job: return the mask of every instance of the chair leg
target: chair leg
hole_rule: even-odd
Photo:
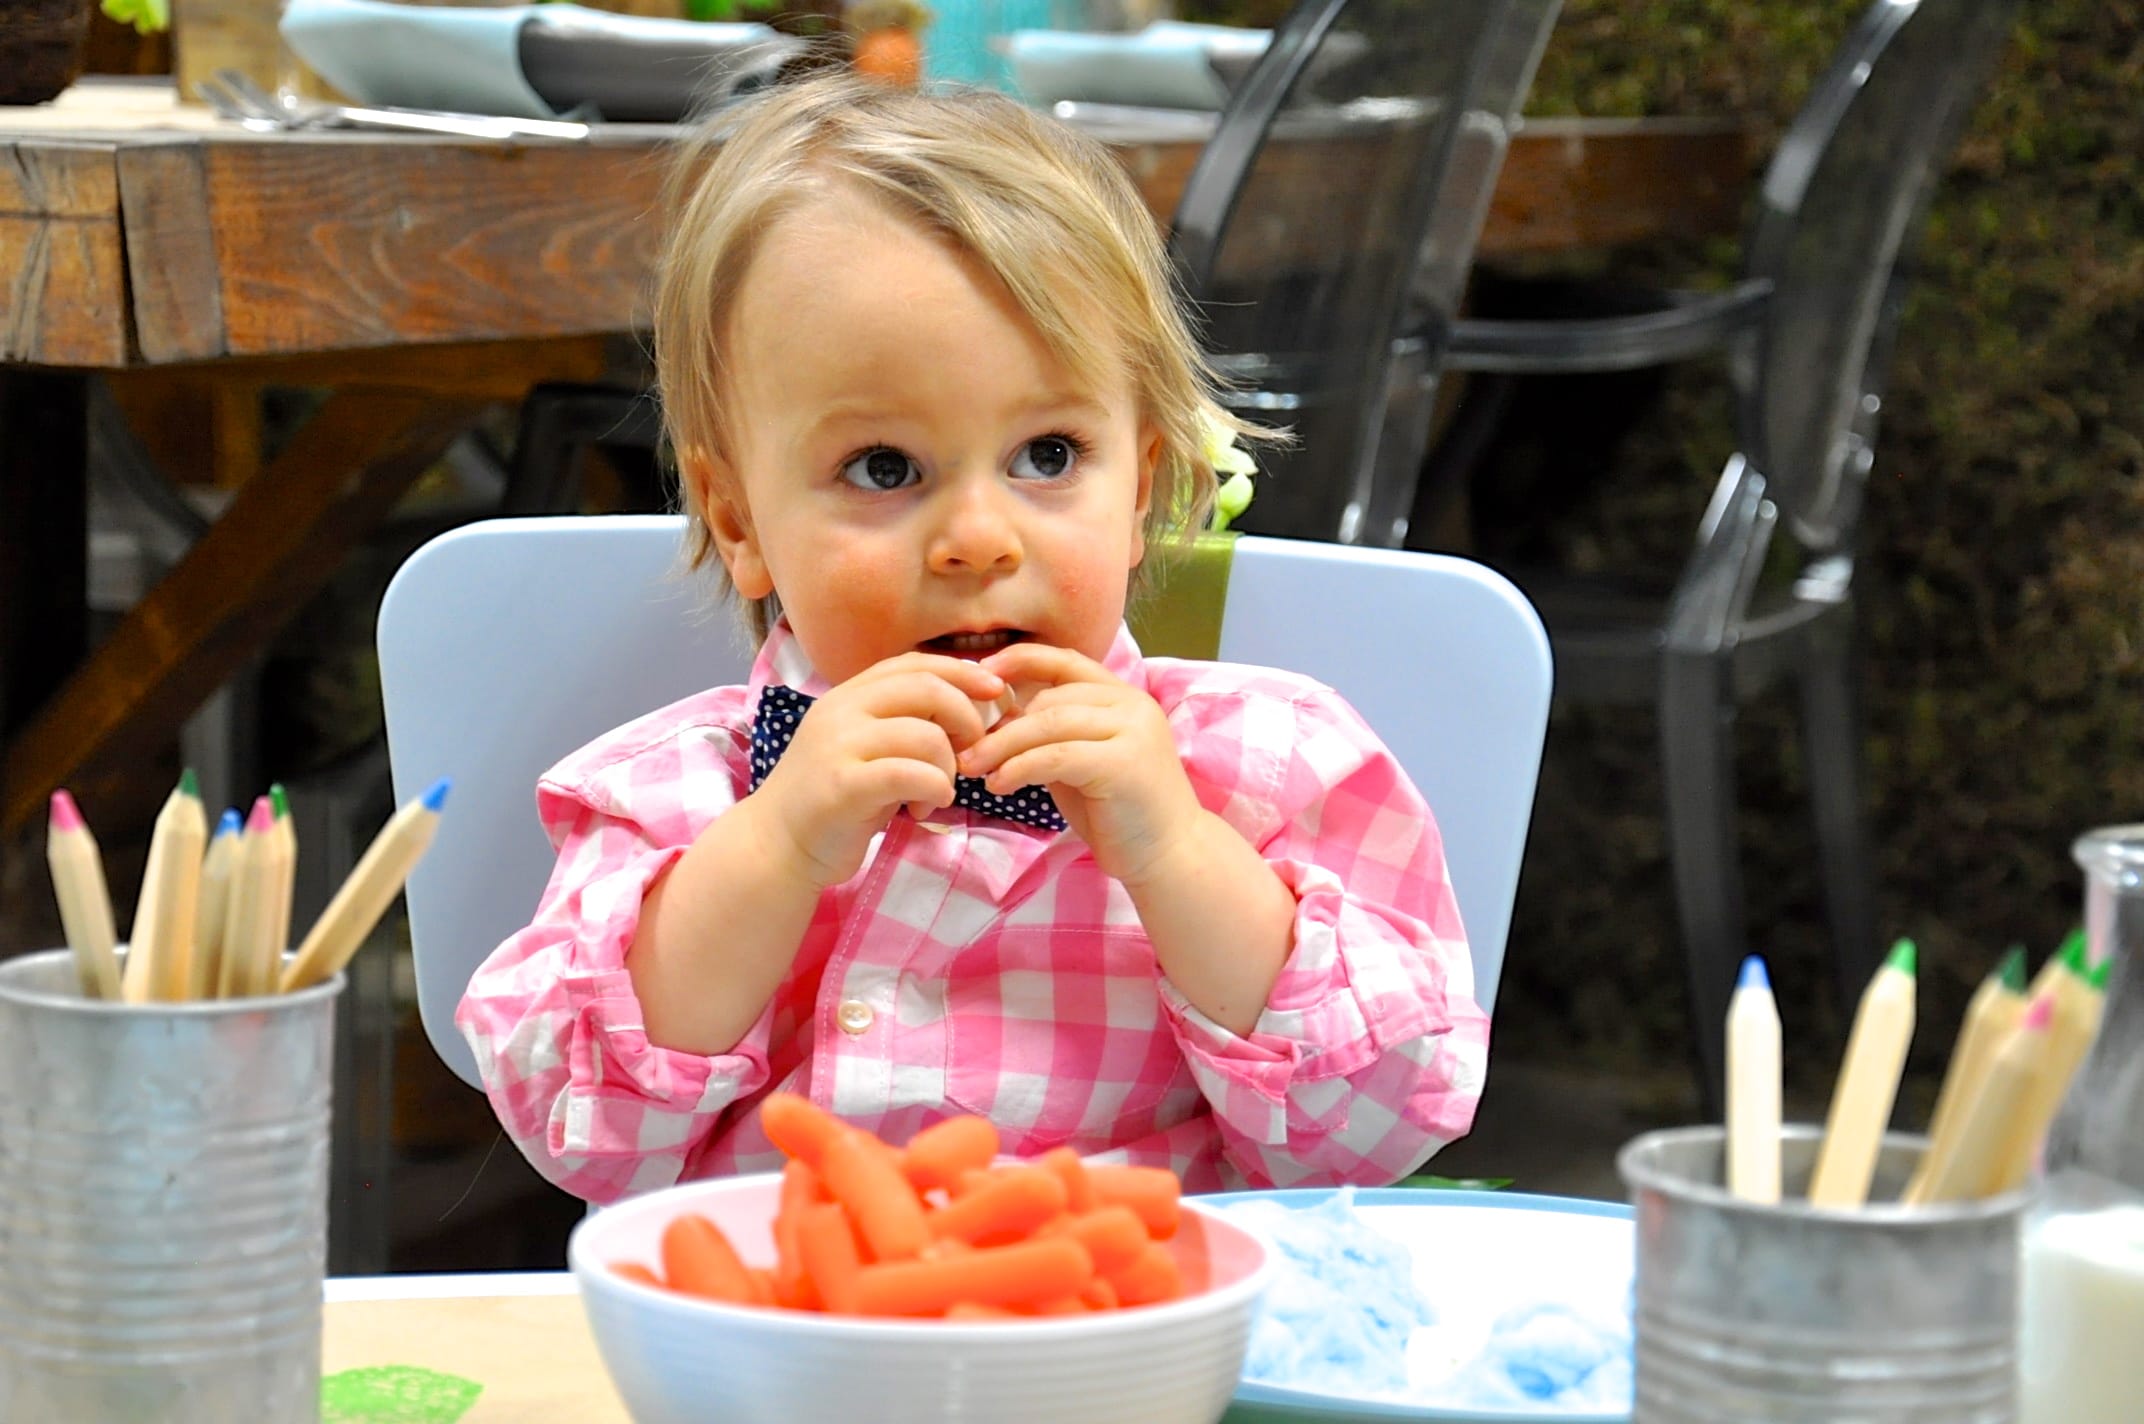
[[[1815,625],[1801,675],[1804,750],[1822,883],[1833,942],[1834,967],[1842,1013],[1849,1016],[1881,959],[1870,848],[1862,803],[1862,729],[1855,675],[1854,639],[1850,605]]]
[[[1726,1012],[1739,962],[1747,948],[1739,852],[1734,746],[1735,707],[1728,665],[1724,658],[1669,654],[1662,665],[1660,728],[1669,854],[1686,960],[1691,1033],[1701,1104],[1709,1117],[1719,1112],[1724,1086]]]

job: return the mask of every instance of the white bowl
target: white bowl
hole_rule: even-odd
[[[614,1383],[637,1424],[1162,1424],[1214,1424],[1238,1387],[1253,1313],[1269,1273],[1266,1247],[1254,1233],[1185,1199],[1182,1225],[1171,1243],[1188,1284],[1185,1297],[1162,1304],[1075,1316],[983,1323],[873,1319],[735,1306],[692,1298],[626,1280],[611,1267],[627,1261],[656,1266],[662,1229],[680,1214],[699,1211],[717,1223],[749,1264],[772,1264],[771,1224],[781,1178],[769,1174],[689,1183],[628,1200],[585,1219],[573,1231],[567,1250],[596,1342]]]

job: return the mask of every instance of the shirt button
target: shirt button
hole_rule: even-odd
[[[851,999],[843,1002],[838,1006],[835,1017],[838,1025],[844,1032],[853,1036],[862,1034],[870,1028],[874,1019],[874,1012],[868,1004],[860,1000]]]

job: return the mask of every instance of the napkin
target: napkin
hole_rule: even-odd
[[[619,15],[564,3],[490,8],[386,3],[382,0],[287,0],[279,28],[293,52],[336,88],[366,103],[529,118],[554,118],[585,106],[607,119],[669,121],[685,117],[698,102],[768,80],[801,51],[804,42],[757,24],[722,24]]]
[[[1270,44],[1270,31],[1157,20],[1135,33],[1106,33],[1019,29],[1005,37],[1005,49],[1014,82],[1026,100],[1041,105],[1070,100],[1154,107],[1218,110],[1226,103],[1229,87],[1222,75],[1241,76]]]

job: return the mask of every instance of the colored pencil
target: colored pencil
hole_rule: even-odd
[[[224,810],[211,837],[203,862],[196,914],[196,926],[189,978],[190,998],[214,998],[220,993],[221,969],[233,863],[243,823],[234,807]]]
[[[2007,1043],[2026,1009],[2023,948],[2013,946],[1980,985],[1968,1005],[1948,1063],[1928,1130],[1930,1145],[1901,1200],[1909,1203],[1924,1201],[1931,1181],[1943,1168],[1943,1155],[1956,1146],[1959,1121],[1966,1106],[1973,1102],[1996,1053]]]
[[[279,977],[282,956],[291,946],[291,927],[295,869],[298,847],[292,815],[284,787],[279,782],[271,784],[269,795],[274,814],[271,836],[277,841],[275,896],[269,921],[273,956],[269,961]]]
[[[293,959],[283,970],[281,985],[286,993],[321,982],[339,972],[362,944],[400,890],[433,836],[450,784],[443,778],[417,799],[400,808],[384,826],[307,935]]]
[[[113,910],[98,845],[70,794],[64,788],[51,794],[47,854],[62,924],[76,965],[83,996],[117,1001],[121,995]]]
[[[2081,944],[2076,954],[2060,956],[2061,969],[2044,995],[2052,1000],[2052,1021],[2044,1040],[2045,1068],[2013,1118],[2013,1131],[1994,1190],[2012,1190],[2024,1184],[2037,1163],[2041,1146],[2074,1077],[2097,1033],[2104,1008],[2104,991],[2093,987],[2090,970],[2085,967]]]
[[[1950,1141],[1925,1186],[1921,1200],[1931,1203],[1970,1199],[2015,1188],[2005,1172],[2017,1118],[2049,1067],[2047,1049],[2056,1001],[2051,994],[2033,1000],[2019,1022],[1989,1058],[1969,1103],[1958,1112]]]
[[[1858,1208],[1866,1203],[1883,1137],[1892,1112],[1915,1021],[1916,951],[1911,941],[1901,939],[1871,981],[1861,998],[1831,1105],[1809,1192],[1811,1204],[1833,1208]]]
[[[177,1001],[184,998],[187,987],[201,866],[207,840],[207,824],[194,773],[189,767],[159,813],[154,826],[141,889],[130,930],[128,958],[122,981],[122,995],[128,1002]]]
[[[232,874],[219,988],[221,997],[249,997],[274,992],[274,937],[270,922],[274,911],[277,848],[272,835],[273,810],[269,797],[261,796],[254,800],[236,851]]]
[[[1763,959],[1753,955],[1745,958],[1728,1012],[1726,1120],[1728,1188],[1738,1199],[1776,1205],[1781,1194],[1782,1066],[1781,1023]]]
[[[2080,975],[2085,972],[2086,939],[2083,929],[2073,929],[2050,955],[2032,981],[2026,993],[2028,1002],[2054,990],[2066,970]]]

